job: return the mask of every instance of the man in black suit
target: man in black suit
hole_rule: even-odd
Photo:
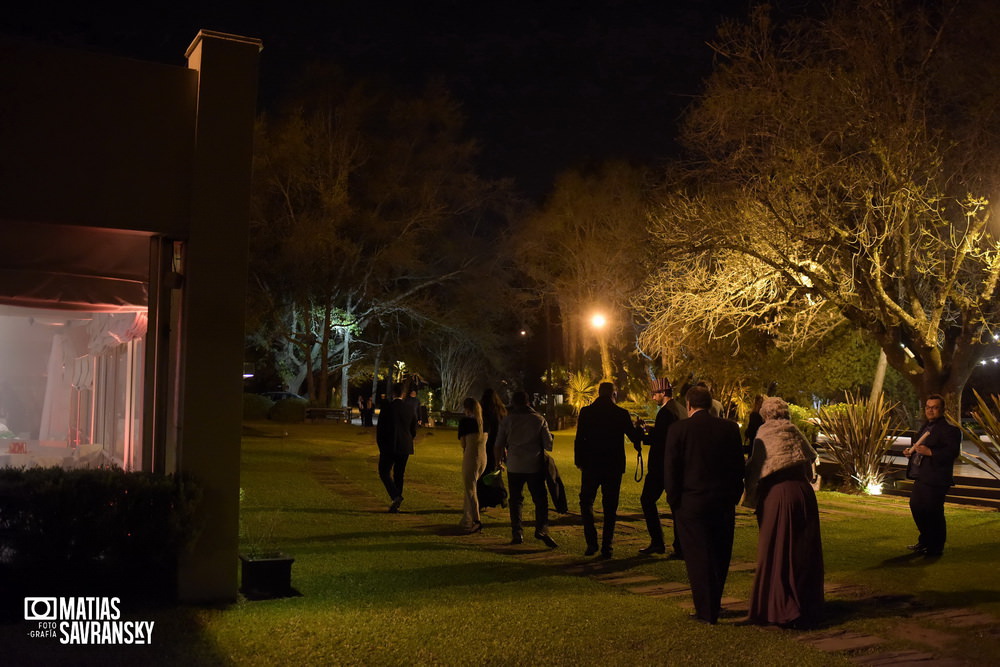
[[[388,512],[397,512],[403,500],[403,488],[405,469],[409,456],[413,454],[413,444],[417,428],[416,416],[412,409],[402,401],[403,385],[398,383],[393,386],[393,398],[391,402],[383,402],[376,429],[376,439],[379,450],[378,472],[381,480],[392,501]]]
[[[735,523],[735,507],[742,495],[744,483],[744,463],[740,430],[736,423],[710,415],[712,396],[706,387],[694,386],[686,394],[688,418],[672,425],[667,435],[664,462],[664,485],[682,547],[696,611],[693,618],[712,625],[717,622],[732,551]]]
[[[959,456],[962,436],[959,428],[949,423],[945,417],[945,402],[942,396],[934,394],[926,398],[925,407],[926,422],[914,436],[914,444],[903,451],[904,456],[919,458],[911,460],[909,470],[916,475],[910,499],[910,510],[919,532],[918,542],[908,547],[912,551],[929,556],[941,556],[946,539],[946,522],[944,514],[945,497],[949,488],[953,483],[953,468],[955,459]]]
[[[626,469],[626,460],[624,452],[624,438],[628,437],[637,449],[641,448],[639,431],[633,424],[629,413],[615,404],[615,388],[612,382],[604,382],[599,385],[597,398],[592,404],[581,409],[578,420],[574,454],[575,464],[581,471],[580,506],[587,546],[585,555],[594,555],[598,549],[597,533],[593,506],[598,490],[602,492],[603,528],[601,547],[601,558],[612,558],[613,550],[613,541],[622,477]]]
[[[649,446],[646,477],[640,498],[641,505],[651,544],[639,549],[639,553],[645,555],[666,553],[665,543],[657,503],[664,491],[663,466],[665,445],[670,426],[678,421],[678,417],[669,405],[671,390],[670,382],[665,379],[652,380],[652,397],[660,407],[657,413],[653,428],[643,434],[643,443]],[[683,558],[675,529],[672,558]]]

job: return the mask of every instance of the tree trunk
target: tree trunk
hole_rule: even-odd
[[[351,333],[349,325],[343,328],[343,344],[341,360],[342,364],[341,373],[341,407],[345,409],[348,405],[348,397],[350,370],[350,345]]]
[[[329,361],[330,353],[331,309],[329,298],[324,305],[323,326],[323,330],[319,352],[319,385],[317,398],[320,405],[328,408],[330,404],[329,387]]]
[[[874,402],[877,396],[882,393],[887,365],[887,357],[884,350],[880,350],[880,353],[872,385],[869,402]]]

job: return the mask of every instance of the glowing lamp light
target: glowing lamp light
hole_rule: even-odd
[[[882,484],[874,482],[871,482],[866,486],[865,491],[867,494],[875,496],[882,495]]]
[[[606,326],[607,322],[606,318],[601,314],[597,313],[592,316],[591,321],[592,326],[598,329],[601,329]]]

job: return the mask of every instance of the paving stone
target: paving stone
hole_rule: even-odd
[[[872,647],[884,643],[883,639],[875,636],[844,630],[837,630],[818,634],[803,635],[799,640],[825,652],[834,652],[855,650]]]
[[[523,551],[518,554],[520,560],[529,561],[541,561],[562,559],[566,559],[567,555],[554,551],[545,551],[539,552],[527,551]]]
[[[965,664],[961,661],[945,658],[941,658],[933,654],[914,650],[902,650],[854,657],[851,661],[857,664],[868,665],[874,667],[905,667],[909,666],[920,667],[956,667]]]
[[[954,627],[972,627],[993,624],[998,622],[997,618],[991,615],[973,611],[968,609],[947,609],[919,613],[914,615],[915,618],[937,622]]]
[[[594,578],[608,584],[617,585],[626,585],[635,584],[653,581],[658,581],[657,577],[650,575],[634,575],[626,573],[619,573],[611,573],[596,575]]]
[[[729,570],[735,572],[748,571],[752,571],[756,569],[756,564],[752,562],[738,562],[730,564]]]
[[[857,599],[863,597],[867,594],[868,591],[858,585],[828,582],[824,584],[824,590],[827,595],[835,595],[839,597],[844,597]]]
[[[626,589],[634,594],[657,596],[671,596],[689,593],[690,589],[689,585],[676,582],[660,582],[660,583],[637,586],[631,586]]]

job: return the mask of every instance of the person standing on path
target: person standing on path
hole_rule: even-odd
[[[392,387],[393,399],[389,402],[383,402],[376,429],[376,440],[379,450],[378,474],[392,502],[389,508],[389,512],[397,513],[403,501],[403,489],[405,470],[409,456],[414,452],[413,444],[417,429],[416,418],[412,410],[403,401],[403,385],[398,383]]]
[[[960,454],[962,434],[959,428],[949,423],[945,416],[945,402],[942,396],[933,393],[925,400],[925,415],[927,420],[914,436],[914,444],[903,450],[904,456],[911,457],[909,469],[915,477],[909,503],[913,518],[919,532],[918,541],[908,547],[911,551],[934,558],[942,555],[947,533],[944,511],[945,496],[953,481],[954,462]]]
[[[668,405],[670,398],[670,382],[665,379],[652,380],[652,398],[659,406],[653,428],[643,434],[642,440],[649,448],[647,460],[647,471],[640,499],[641,505],[651,544],[638,550],[641,555],[662,554],[666,551],[663,529],[661,523],[657,503],[664,491],[663,464],[666,439],[670,426],[678,421],[678,417]],[[674,531],[672,558],[680,559],[683,557],[676,531]]]
[[[477,494],[477,482],[486,467],[486,452],[487,434],[484,430],[483,414],[480,405],[474,398],[466,397],[463,403],[465,415],[458,423],[458,436],[463,449],[462,476],[464,488],[463,515],[459,525],[468,532],[476,532],[482,528],[479,502]]]
[[[523,544],[522,510],[524,485],[528,486],[535,509],[535,537],[551,548],[557,548],[557,543],[548,535],[548,497],[545,479],[546,467],[544,452],[552,450],[553,438],[543,417],[530,407],[526,392],[518,391],[512,395],[513,406],[500,424],[495,451],[495,458],[498,463],[506,465],[509,491],[509,507],[512,535],[511,544]]]
[[[641,451],[641,438],[639,430],[634,426],[628,411],[615,404],[616,393],[614,383],[602,382],[598,389],[598,396],[591,405],[581,408],[578,420],[574,454],[575,464],[581,471],[580,508],[587,547],[584,555],[592,555],[598,552],[598,538],[593,507],[598,491],[602,493],[603,527],[600,548],[602,558],[607,559],[613,556],[613,542],[622,477],[626,469],[626,459],[624,451],[624,438],[631,440],[637,450]]]
[[[705,387],[696,385],[687,392],[686,399],[689,417],[672,425],[667,436],[664,460],[664,483],[668,502],[673,510],[696,610],[692,617],[704,623],[715,624],[719,615],[722,595],[731,559],[735,525],[735,507],[742,495],[744,486],[744,461],[740,428],[735,422],[712,416],[709,412],[713,403],[711,392]]]

